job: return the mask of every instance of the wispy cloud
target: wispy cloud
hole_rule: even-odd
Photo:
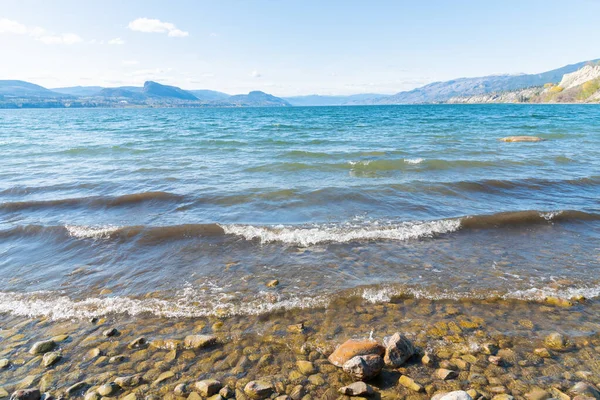
[[[185,37],[189,36],[189,32],[184,31],[179,29],[172,23],[160,21],[159,19],[138,18],[128,23],[128,28],[133,31],[148,33],[166,33],[170,37]]]
[[[250,74],[250,76],[256,78],[260,78],[262,75],[259,71],[255,70],[253,70]]]
[[[136,60],[123,60],[122,63],[123,65],[130,66],[139,64],[140,63]]]
[[[16,21],[11,20],[4,18],[0,18],[0,34],[7,34],[29,36],[45,44],[61,44],[70,45],[83,42],[83,39],[79,35],[72,33],[66,33],[56,34],[39,27],[29,27]]]
[[[125,41],[123,39],[119,38],[115,38],[108,41],[109,46],[110,45],[121,45],[125,44]]]

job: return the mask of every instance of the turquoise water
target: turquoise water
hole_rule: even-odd
[[[136,309],[176,315],[206,314],[221,306],[233,312],[252,312],[288,307],[321,305],[332,297],[358,293],[376,300],[397,292],[433,298],[504,296],[530,299],[551,294],[598,296],[600,217],[600,107],[580,105],[437,105],[419,106],[210,109],[2,110],[0,116],[0,312],[73,316],[88,312],[132,312]],[[263,301],[264,282],[274,277],[281,281],[275,300]],[[536,135],[546,140],[535,143],[505,143],[498,139],[514,135]],[[110,289],[110,295],[100,295],[102,289]],[[149,294],[159,300],[141,300]]]

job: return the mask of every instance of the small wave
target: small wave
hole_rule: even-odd
[[[240,236],[247,240],[258,240],[264,243],[278,242],[305,247],[325,243],[344,243],[365,240],[405,240],[423,238],[456,231],[460,228],[460,220],[442,220],[423,222],[406,222],[381,226],[377,224],[373,225],[324,225],[311,227],[278,226],[272,227],[245,225],[223,225],[222,227],[225,233]]]
[[[15,211],[30,209],[43,209],[61,207],[76,207],[81,206],[96,207],[100,208],[104,207],[108,208],[138,204],[147,202],[176,201],[183,199],[183,196],[171,193],[156,191],[158,192],[148,192],[129,194],[118,196],[94,196],[90,197],[32,201],[8,202],[0,204],[0,210]]]
[[[117,232],[121,228],[114,226],[80,226],[66,225],[65,227],[71,237],[83,239],[84,238],[101,239],[105,239],[110,237],[113,233]]]
[[[404,159],[404,162],[408,164],[419,164],[425,161],[425,159],[423,158],[416,158],[412,159]]]

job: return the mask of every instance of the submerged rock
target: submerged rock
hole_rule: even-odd
[[[565,336],[557,332],[553,332],[544,338],[544,343],[546,347],[555,350],[563,350],[567,348],[568,344]]]
[[[438,394],[432,397],[432,400],[473,400],[471,396],[465,391],[452,391],[454,392],[444,393]]]
[[[217,380],[213,379],[206,379],[208,380],[203,380],[195,383],[195,388],[202,396],[207,397],[213,396],[214,394],[218,393],[222,386],[221,382]]]
[[[405,375],[402,375],[399,380],[399,383],[403,386],[407,388],[416,392],[420,392],[423,391],[423,386],[417,383],[411,378]]]
[[[29,351],[30,354],[34,355],[39,354],[43,354],[52,351],[56,347],[56,343],[52,340],[49,340],[45,341],[40,341],[35,343]]]
[[[448,380],[455,379],[458,377],[458,373],[456,371],[443,368],[439,368],[441,369],[437,369],[435,373],[436,377],[442,380]]]
[[[115,328],[111,328],[104,331],[102,332],[103,336],[107,337],[111,337],[115,336],[119,334],[119,331]]]
[[[585,382],[579,382],[570,389],[569,393],[575,396],[579,396],[592,397],[596,399],[600,399],[600,391],[595,387],[589,383]]]
[[[344,395],[351,396],[368,396],[374,394],[374,391],[371,386],[363,382],[355,382],[339,389],[338,392]]]
[[[57,363],[62,358],[62,354],[59,352],[50,352],[43,355],[42,364],[45,367],[49,367]]]
[[[11,365],[10,360],[6,359],[0,359],[0,369],[4,369],[8,368]]]
[[[338,347],[328,358],[331,363],[336,366],[341,367],[348,361],[354,357],[368,355],[375,355],[382,356],[385,352],[385,347],[372,340],[356,340],[350,339]]]
[[[361,380],[368,380],[378,375],[384,366],[384,362],[380,355],[366,355],[362,356],[356,356],[346,362],[343,366],[343,370],[354,378]]]
[[[244,393],[252,399],[257,400],[265,399],[270,396],[274,391],[274,387],[270,382],[259,380],[249,382],[244,388]]]
[[[97,391],[100,395],[104,397],[108,397],[114,394],[119,390],[119,386],[115,383],[114,382],[110,382],[102,385],[98,387]]]
[[[214,345],[217,341],[216,337],[212,335],[189,335],[184,338],[184,347],[191,349],[198,349]]]
[[[398,367],[405,363],[407,360],[415,354],[415,349],[412,343],[405,337],[397,332],[393,336],[384,339],[384,345],[386,349],[384,359],[385,364],[389,366]]]
[[[19,390],[13,393],[11,397],[10,396],[10,400],[40,400],[41,396],[41,392],[37,389],[25,389],[23,390]]]
[[[505,137],[499,140],[506,142],[539,142],[545,140],[540,137],[534,136],[508,136],[510,137]]]

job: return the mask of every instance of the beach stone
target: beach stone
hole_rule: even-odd
[[[97,391],[101,396],[105,397],[109,397],[114,394],[119,390],[119,386],[115,383],[114,382],[110,382],[102,385],[98,387]]]
[[[337,391],[343,395],[352,396],[368,396],[374,394],[373,388],[369,385],[363,382],[355,382],[351,384],[343,387]]]
[[[172,378],[175,375],[174,372],[170,371],[166,371],[161,374],[158,377],[153,383],[152,385],[154,386],[158,386],[159,385],[165,381]]]
[[[220,381],[213,379],[209,379],[205,380],[199,381],[194,384],[195,388],[201,395],[205,397],[209,397],[219,392],[222,387],[222,385]]]
[[[202,400],[202,398],[198,393],[194,392],[192,392],[187,398],[187,400]],[[158,397],[156,400],[160,400]],[[148,398],[145,399],[148,400]]]
[[[472,400],[472,397],[465,391],[451,391],[453,392],[446,393],[442,393],[438,399],[439,400]],[[434,396],[432,399],[432,400],[436,397]]]
[[[544,358],[551,358],[552,356],[548,349],[544,348],[536,348],[538,349],[534,349],[533,353],[538,356]]]
[[[219,390],[219,394],[224,398],[226,399],[233,398],[235,395],[235,391],[228,386],[225,386]]]
[[[296,385],[292,390],[289,397],[293,400],[301,400],[305,393],[304,387],[301,385]]]
[[[600,399],[600,391],[595,387],[589,383],[585,382],[578,382],[569,390],[569,394],[571,394],[575,396],[579,395],[580,396],[592,397],[596,399]]]
[[[384,339],[385,352],[384,361],[387,366],[398,367],[405,363],[407,360],[415,354],[415,349],[412,343],[405,337],[398,332],[392,336]]]
[[[539,137],[535,136],[508,136],[510,137],[505,137],[501,139],[501,141],[508,142],[538,142],[543,141],[543,139]]]
[[[88,393],[84,396],[84,400],[100,400],[101,397],[97,392],[93,391]],[[46,400],[45,398],[44,400]]]
[[[166,350],[170,350],[179,349],[181,346],[181,342],[180,340],[168,339],[162,340],[164,339],[156,339],[158,340],[153,340],[148,344],[152,347],[158,349]]]
[[[308,381],[312,384],[316,386],[321,386],[325,384],[326,382],[322,375],[318,374],[313,374],[315,375],[311,375],[308,377]]]
[[[372,340],[356,340],[350,339],[339,346],[327,359],[335,366],[341,367],[348,361],[354,357],[368,355],[375,355],[382,356],[385,352],[385,347]]]
[[[305,332],[305,328],[304,323],[297,323],[299,324],[288,325],[287,327],[287,331],[291,333],[303,333]]]
[[[300,372],[304,375],[311,375],[316,373],[317,372],[312,362],[309,361],[299,360],[296,364]]]
[[[490,356],[489,355],[488,360],[491,364],[497,365],[495,366],[500,366],[502,363],[502,358],[498,356]]]
[[[552,395],[553,398],[560,400],[571,400],[570,396],[564,393],[560,390],[554,387],[551,387],[549,390]]]
[[[424,390],[423,386],[417,383],[411,378],[405,375],[402,375],[399,380],[399,383],[403,386],[407,388],[416,392],[420,392]]]
[[[538,387],[533,387],[529,392],[525,394],[525,397],[529,400],[545,400],[549,399],[553,396],[552,395],[546,391]]]
[[[73,395],[78,394],[76,393],[81,392],[84,390],[89,386],[87,382],[83,381],[80,381],[67,388],[65,393],[70,396]]]
[[[113,337],[119,334],[119,331],[115,328],[110,328],[106,330],[105,330],[102,332],[103,336],[108,337]]]
[[[49,367],[57,363],[62,357],[61,353],[59,352],[50,352],[43,355],[42,364],[45,367]]]
[[[278,286],[280,282],[278,281],[280,280],[275,279],[273,280],[272,280],[268,282],[267,282],[266,286],[269,287],[274,287]]]
[[[346,362],[343,366],[343,370],[356,379],[363,380],[367,380],[372,378],[379,374],[379,372],[384,368],[384,362],[380,355],[362,355],[360,356],[356,356]]]
[[[148,343],[145,337],[139,337],[130,342],[128,346],[131,349],[137,349],[146,347],[148,344]]]
[[[435,371],[436,378],[437,377],[442,380],[448,380],[455,379],[458,377],[458,373],[455,371],[449,369],[441,368],[440,368]]]
[[[59,343],[63,342],[69,339],[69,335],[64,334],[62,335],[58,335],[51,338],[54,342]]]
[[[120,387],[124,389],[131,388],[141,385],[144,381],[141,375],[130,375],[132,376],[128,376],[118,377],[114,379],[114,383],[116,384]]]
[[[137,394],[135,393],[131,393],[121,399],[122,400],[137,400]]]
[[[248,382],[244,388],[244,393],[252,399],[258,400],[268,398],[274,391],[274,387],[270,382],[259,380],[255,380],[257,381],[252,381]]]
[[[184,347],[191,349],[198,349],[214,345],[217,341],[216,337],[212,335],[189,335],[184,338]]]
[[[434,362],[433,356],[429,354],[425,354],[421,359],[421,363],[426,366],[432,366]]]
[[[41,396],[40,390],[36,389],[26,389],[22,390],[18,390],[11,395],[10,400],[40,400]]]
[[[5,369],[9,367],[11,363],[10,364],[10,360],[6,359],[0,359],[0,369]]]
[[[485,354],[494,356],[495,355],[496,355],[499,350],[499,347],[496,345],[492,343],[484,343],[481,347],[482,352]]]
[[[2,387],[0,385],[0,399],[4,398],[9,397],[9,393]]]
[[[500,394],[498,394],[492,397],[492,400],[514,400],[514,397],[508,394],[504,393]]]
[[[174,394],[178,396],[185,396],[187,393],[187,385],[184,383],[180,383],[182,384],[178,384],[174,389]]]
[[[565,336],[557,332],[553,332],[544,338],[544,343],[546,347],[555,350],[564,350],[568,345]]]
[[[52,351],[56,347],[56,343],[52,340],[49,340],[45,341],[40,341],[35,343],[29,351],[30,354],[34,355],[39,354],[43,354]]]

